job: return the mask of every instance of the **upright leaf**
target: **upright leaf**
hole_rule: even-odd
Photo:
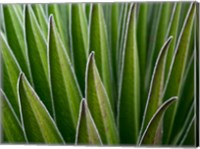
[[[115,95],[114,98],[115,99],[117,99],[117,95],[116,97],[117,91],[117,65],[118,67],[117,60],[117,52],[118,36],[119,33],[118,32],[119,16],[118,18],[119,12],[119,5],[118,3],[115,3],[111,4],[111,12],[110,16],[111,14],[110,29],[111,34],[110,32],[111,47],[110,45],[111,51],[110,49],[111,53],[112,67],[113,80],[115,81],[113,81],[114,95]],[[115,112],[116,110],[117,100],[115,100],[114,104],[115,108]]]
[[[171,3],[167,2],[166,3],[162,3],[160,7],[160,10],[158,18],[159,20],[158,19],[158,24],[156,32],[156,39],[154,45],[155,43],[155,47],[153,47],[150,57],[148,72],[149,78],[152,75],[153,67],[155,64],[157,57],[159,53],[159,51],[163,44],[164,43],[167,32],[169,22],[169,18],[171,11],[170,12],[171,7]],[[147,83],[151,82],[150,81],[149,79]]]
[[[151,82],[150,88],[147,101],[145,110],[143,119],[142,126],[140,133],[143,133],[143,131],[146,127],[152,117],[158,108],[159,106],[162,102],[162,94],[164,82],[165,67],[166,55],[168,48],[170,45],[172,37],[170,37],[165,43],[161,49],[158,57],[157,60],[152,77]]]
[[[38,23],[41,29],[44,34],[45,38],[47,38],[48,32],[48,27],[47,18],[45,14],[44,10],[41,4],[32,4],[31,6],[38,21]]]
[[[175,49],[178,33],[178,27],[180,19],[180,15],[181,9],[182,4],[180,3],[175,3],[173,8],[173,12],[171,13],[173,13],[171,18],[170,23],[168,30],[168,36],[173,36],[173,40],[169,47],[169,49],[167,53],[166,67],[165,70],[165,79],[166,79],[169,73],[170,66],[171,64]]]
[[[148,56],[146,62],[147,60],[146,64],[146,68],[145,85],[145,91],[147,92],[148,88],[149,89],[151,74],[152,57],[154,49],[155,49],[156,40],[157,36],[157,32],[159,23],[159,18],[161,17],[159,17],[161,12],[162,4],[158,3],[152,3],[154,4],[150,5],[151,6],[149,10],[150,12],[149,11],[148,31],[148,40],[149,42],[147,43],[148,49],[148,54],[147,54]],[[145,96],[147,96],[146,93]]]
[[[96,62],[98,70],[99,70],[100,76],[102,80],[108,95],[112,108],[114,107],[112,83],[111,66],[110,55],[108,47],[108,41],[106,28],[105,21],[101,4],[93,4],[91,9],[90,24],[90,36],[89,34],[90,39],[89,48],[90,52],[93,51],[96,53]]]
[[[190,61],[188,65],[183,79],[183,86],[180,93],[180,99],[177,106],[177,112],[176,110],[174,125],[172,130],[173,136],[175,136],[179,130],[183,127],[183,124],[190,108],[193,103],[194,99],[194,81],[195,83],[194,76],[194,54],[190,59]],[[174,138],[174,137],[170,140],[170,143]]]
[[[146,103],[145,90],[144,85],[145,87],[145,82],[146,66],[147,47],[147,25],[148,21],[147,17],[148,9],[148,4],[146,3],[140,3],[139,5],[139,9],[137,23],[137,35],[138,51],[140,70],[140,81],[141,79],[140,86],[141,103],[140,110],[141,108],[140,113],[142,113],[144,112],[144,108]],[[143,117],[139,118],[142,119],[142,118]]]
[[[139,109],[140,104],[139,89],[140,85],[139,84],[139,66],[138,55],[136,37],[136,6],[135,4],[131,4],[128,15],[128,27],[126,30],[125,37],[126,39],[124,45],[125,48],[123,52],[122,70],[121,72],[119,88],[119,103],[118,107],[119,113],[118,122],[120,134],[120,137],[121,143],[126,144],[131,144],[136,143],[137,137],[138,137],[139,123],[140,107]]]
[[[173,133],[173,138],[169,141],[171,141],[170,144],[177,145],[175,144],[179,144],[184,141],[185,137],[184,139],[184,136],[187,136],[187,131],[188,127],[190,129],[189,127],[191,122],[192,122],[192,120],[195,116],[194,111],[195,103],[194,105],[195,101],[193,100],[194,101],[190,104],[188,109],[184,111],[188,111],[187,112],[184,116],[184,122],[183,120],[180,126],[176,131],[176,133]]]
[[[112,111],[111,105],[108,96],[104,87],[101,80],[100,75],[98,72],[95,61],[94,57],[94,53],[92,52],[89,57],[88,60],[86,71],[86,88],[85,93],[87,102],[93,118],[99,132],[103,144],[117,144],[119,140],[118,139],[118,135],[116,125],[115,126],[114,114]]]
[[[178,41],[173,59],[172,64],[170,68],[170,73],[168,78],[166,84],[163,97],[164,97],[164,100],[168,99],[170,97],[175,96],[179,96],[182,83],[183,74],[185,73],[185,69],[188,52],[189,49],[190,37],[193,25],[194,18],[195,14],[195,3],[192,3],[186,18],[185,21],[185,22],[180,35]],[[171,106],[165,116],[164,131],[164,136],[163,138],[165,143],[168,143],[169,140],[171,135],[172,127],[174,123],[174,119],[177,107],[177,104],[174,104],[172,107]]]
[[[194,115],[188,126],[186,130],[185,131],[185,136],[184,134],[183,138],[180,143],[179,146],[190,146],[194,147],[198,146],[196,144],[196,140],[195,136],[196,138],[195,132],[196,134],[196,127],[195,122],[196,124],[195,120],[196,122],[196,118]]]
[[[124,48],[124,43],[126,39],[125,36],[125,34],[128,24],[126,23],[128,18],[128,13],[130,5],[130,4],[125,3],[122,7],[122,11],[120,19],[119,34],[118,39],[118,43],[117,48],[118,46],[117,53],[117,59],[118,63],[117,72],[117,77],[119,78],[120,76],[122,64],[122,56]],[[119,84],[119,80],[117,83]]]
[[[54,102],[55,112],[56,122],[58,127],[66,142],[71,143],[75,141],[75,132],[78,120],[79,104],[82,97],[75,75],[73,68],[72,68],[70,60],[68,55],[65,49],[61,39],[59,35],[53,19],[53,15],[50,18],[49,24],[50,23],[48,47],[49,47],[48,51],[49,63],[50,78],[52,87],[53,98]]]
[[[173,97],[163,103],[160,107],[155,113],[149,122],[143,134],[141,139],[140,140],[139,145],[149,144],[150,145],[154,144],[155,138],[154,140],[156,132],[159,124],[161,120],[164,113],[169,107],[177,98],[178,97]]]
[[[32,9],[30,5],[25,8],[25,22],[26,38],[28,50],[28,54],[30,63],[33,82],[35,90],[44,104],[47,108],[51,115],[53,116],[53,111],[52,98],[50,89],[50,85],[48,75],[47,53],[47,47],[46,40],[44,36],[43,32],[41,32],[40,27],[37,21]]]
[[[0,4],[0,30],[3,32],[5,32],[5,27],[3,15],[3,6],[4,5]]]
[[[2,75],[2,89],[3,89],[11,104],[18,118],[20,118],[19,109],[18,99],[17,94],[17,81],[19,76],[20,70],[20,68],[5,38],[5,37],[1,31],[0,36],[0,46],[1,44],[0,51],[2,59],[1,72],[3,72]]]
[[[90,3],[86,3],[85,6],[85,11],[88,24],[89,23],[89,19],[90,15],[91,4]]]
[[[100,144],[98,145],[102,144],[98,131],[91,115],[90,111],[89,111],[87,103],[85,99],[82,99],[80,106],[79,119],[78,126],[77,124],[76,139],[76,144],[91,144],[95,145]]]
[[[21,109],[21,114],[22,112],[21,118],[24,126],[28,141],[34,143],[32,142],[39,143],[49,143],[53,144],[64,143],[64,142],[53,120],[47,111],[47,110],[33,89],[23,74],[21,74],[18,81],[18,94],[20,99]]]
[[[71,7],[71,32],[73,47],[73,57],[75,70],[78,81],[82,92],[84,92],[85,78],[85,72],[86,64],[88,53],[88,35],[87,22],[85,13],[83,9],[83,5],[81,4],[72,4]]]
[[[153,54],[152,65],[153,63],[153,67],[156,61],[156,59],[159,53],[159,51],[163,44],[164,43],[167,32],[169,22],[169,18],[171,14],[171,6],[172,4],[168,2],[160,4],[162,5],[161,12],[159,18],[159,23],[157,32],[157,36],[155,48],[154,52],[151,54]]]
[[[67,52],[70,57],[72,55],[70,55],[71,53],[69,47],[69,43],[67,34],[64,31],[66,27],[63,23],[64,20],[61,19],[61,13],[59,9],[58,4],[49,4],[48,7],[48,14],[50,17],[51,13],[53,15],[55,19],[55,23],[58,30],[58,32],[60,35],[60,37],[65,47],[65,49]]]
[[[16,9],[17,9],[15,5],[5,5],[3,6],[4,20],[5,26],[7,39],[8,43],[16,58],[22,70],[26,75],[30,82],[31,80],[28,62],[26,54],[27,54],[27,51],[25,45],[24,30],[21,18],[20,18],[19,14]]]
[[[11,105],[6,96],[2,90],[0,90],[0,100],[2,113],[1,114],[1,121],[3,132],[3,134],[1,130],[1,136],[2,134],[5,139],[6,137],[6,141],[4,142],[13,143],[25,143],[26,141],[26,140],[23,129]]]

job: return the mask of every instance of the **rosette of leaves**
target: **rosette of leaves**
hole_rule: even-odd
[[[190,145],[195,145],[195,125],[194,68],[195,60],[194,49],[199,43],[194,42],[196,3],[171,2],[169,3],[110,3],[100,4],[96,3],[76,4],[33,4],[29,5],[9,4],[4,4],[0,6],[1,22],[0,40],[1,66],[1,123],[2,129],[1,137],[2,143],[45,144],[74,144],[79,145],[83,144],[98,145],[171,145],[175,146]]]

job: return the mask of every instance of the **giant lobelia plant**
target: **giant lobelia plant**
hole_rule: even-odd
[[[194,74],[194,37],[195,3],[169,2],[171,3],[110,3],[60,4],[28,4],[24,5],[14,4],[4,4],[0,6],[1,22],[0,34],[1,72],[1,109],[2,113],[1,122],[2,128],[1,137],[2,143],[28,143],[59,144],[124,145],[195,145],[195,141]]]

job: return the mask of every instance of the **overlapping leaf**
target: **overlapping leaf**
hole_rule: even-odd
[[[33,4],[35,5],[31,5],[31,6],[38,21],[38,23],[40,26],[41,30],[44,34],[45,37],[47,37],[48,33],[48,27],[47,18],[45,14],[44,10],[41,4]]]
[[[126,38],[124,45],[125,48],[123,52],[122,71],[121,71],[119,91],[119,113],[118,122],[120,134],[120,137],[121,143],[130,144],[136,143],[137,137],[138,137],[139,123],[140,105],[139,100],[140,102],[139,89],[140,86],[139,81],[139,66],[138,55],[136,39],[136,5],[132,4],[131,4],[128,15],[128,27],[126,30],[125,38]]]
[[[195,3],[192,3],[190,7],[190,9],[185,20],[184,25],[180,34],[176,48],[175,55],[174,55],[172,64],[170,70],[171,71],[169,75],[164,93],[164,100],[165,100],[172,96],[179,96],[181,87],[182,87],[182,81],[185,70],[186,62],[189,48],[190,38],[191,33],[194,19],[195,11]],[[174,118],[177,106],[177,104],[174,104],[168,111],[165,116],[164,131],[165,131],[164,136],[164,138],[163,138],[166,143],[168,142],[171,135],[172,127],[174,123]]]
[[[144,144],[154,144],[154,140],[158,126],[164,113],[169,107],[177,98],[178,97],[173,97],[169,99],[163,103],[160,107],[155,113],[148,124],[147,127],[144,132],[140,140],[139,145]]]
[[[24,74],[21,74],[18,81],[18,94],[20,99],[21,109],[21,114],[22,112],[21,118],[24,126],[28,141],[32,143],[49,143],[53,144],[64,143],[64,142],[59,132],[55,123],[42,102],[41,101],[25,77]]]
[[[0,96],[1,110],[2,114],[1,119],[2,128],[4,133],[2,134],[4,135],[3,138],[6,138],[6,142],[9,143],[24,143],[26,142],[26,138],[22,127],[21,124],[12,107],[6,96],[2,90],[0,90]]]
[[[117,144],[119,140],[118,139],[118,134],[117,129],[115,123],[114,116],[108,96],[104,87],[97,69],[94,57],[94,53],[92,52],[89,57],[88,60],[86,71],[86,88],[85,93],[87,102],[93,118],[99,132],[103,144]]]
[[[1,31],[0,36],[0,51],[2,59],[2,63],[3,62],[1,66],[2,66],[3,74],[2,79],[2,87],[12,106],[18,118],[20,118],[19,109],[18,99],[17,94],[17,82],[20,71],[20,68],[11,50],[6,41],[5,37]]]
[[[8,43],[16,58],[22,70],[26,75],[29,80],[30,82],[31,80],[29,68],[27,57],[26,55],[27,51],[25,45],[24,31],[23,22],[20,17],[16,7],[18,7],[14,5],[4,5],[3,8],[4,20],[6,32],[7,39]]]
[[[142,127],[140,131],[143,132],[143,131],[147,126],[147,125],[152,117],[154,113],[155,113],[159,106],[162,102],[162,94],[164,82],[164,78],[166,55],[168,48],[170,45],[170,44],[172,37],[170,37],[165,43],[161,49],[161,50],[157,59],[157,61],[154,69],[153,76],[151,80],[151,83],[148,98],[146,104],[146,106],[144,114]]]
[[[87,22],[85,13],[81,4],[72,4],[71,7],[71,34],[73,46],[73,54],[74,66],[77,78],[82,92],[84,92],[85,80],[85,72],[86,64],[88,53],[88,35]]]
[[[98,145],[102,144],[101,139],[99,135],[98,131],[91,115],[90,111],[89,111],[87,103],[85,99],[82,99],[82,101],[80,105],[79,120],[77,127],[76,138],[76,144],[91,144],[95,145],[100,144]]]
[[[166,65],[165,74],[165,79],[166,79],[169,73],[170,66],[171,64],[175,49],[178,33],[178,29],[181,9],[182,4],[180,3],[175,3],[174,7],[173,8],[173,12],[170,22],[167,35],[173,36],[173,40],[169,47],[169,49],[167,53]]]
[[[51,115],[53,116],[53,106],[52,97],[51,95],[48,71],[47,56],[47,47],[46,40],[42,31],[37,21],[32,9],[30,5],[25,8],[25,22],[26,38],[28,50],[28,54],[30,63],[33,82],[35,90],[40,97],[44,104],[47,108]]]
[[[48,6],[48,14],[50,17],[51,13],[53,15],[55,19],[55,23],[58,30],[58,32],[60,35],[60,37],[65,47],[65,49],[70,57],[71,57],[71,52],[69,48],[69,45],[68,36],[65,31],[65,29],[68,27],[63,25],[65,24],[63,23],[64,19],[63,21],[61,17],[61,12],[60,12],[58,4],[51,4],[49,5]]]
[[[96,61],[97,67],[99,71],[100,76],[102,80],[108,95],[112,108],[114,107],[112,82],[111,67],[110,52],[109,54],[108,43],[107,32],[106,28],[105,21],[101,4],[93,4],[91,7],[90,26],[90,33],[89,35],[90,39],[89,48],[90,52],[93,51],[96,53]]]
[[[55,117],[57,125],[63,136],[66,142],[71,143],[75,141],[75,131],[78,119],[79,104],[82,98],[81,92],[78,85],[73,68],[72,68],[69,56],[66,51],[62,41],[59,35],[55,24],[52,16],[51,15],[50,19],[49,23],[50,23],[48,47],[49,66],[50,74],[50,78],[52,86],[53,98],[55,110]]]

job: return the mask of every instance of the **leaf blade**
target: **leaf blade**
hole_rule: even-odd
[[[160,121],[161,117],[165,111],[177,98],[178,97],[173,97],[163,103],[158,110],[157,110],[152,118],[148,124],[148,125],[145,131],[144,132],[142,137],[139,143],[139,145],[144,144],[153,144],[154,142],[154,135],[155,137],[157,127]]]
[[[89,46],[89,50],[90,52],[93,51],[96,53],[96,61],[97,67],[99,71],[101,78],[102,79],[107,92],[109,97],[110,102],[113,109],[114,105],[113,92],[112,83],[111,66],[110,55],[108,47],[108,42],[106,29],[105,20],[103,13],[103,9],[101,5],[102,4],[93,4],[91,7],[90,26],[90,32],[89,36],[90,36]],[[100,40],[96,40],[96,38],[98,39]]]
[[[21,110],[22,116],[21,114],[21,119],[23,123],[27,137],[27,138],[29,142],[46,143],[52,143],[56,144],[60,143],[64,143],[64,142],[55,124],[55,123],[47,111],[47,110],[37,95],[32,88],[23,74],[21,74],[18,81],[18,95],[20,100]]]
[[[18,118],[17,117],[10,104],[10,103],[5,94],[2,90],[0,90],[1,106],[2,113],[1,118],[2,127],[3,131],[3,137],[6,137],[6,142],[13,143],[24,143],[26,142],[26,138],[24,132],[24,131],[20,123]]]
[[[18,118],[20,118],[19,106],[18,102],[17,91],[17,87],[16,89],[18,77],[20,73],[20,69],[21,70],[18,64],[16,59],[15,59],[14,55],[11,50],[7,42],[6,41],[5,37],[1,31],[0,36],[0,40],[1,46],[0,50],[2,58],[2,68],[3,74],[2,89],[3,89],[11,104]]]
[[[33,4],[35,5],[31,5],[31,6],[38,21],[39,26],[40,24],[41,29],[44,34],[45,37],[47,37],[48,33],[48,25],[47,18],[46,18],[44,10],[41,4]]]
[[[188,47],[190,42],[189,42],[193,24],[195,12],[195,5],[196,4],[192,3],[189,10],[183,26],[182,31],[179,37],[172,63],[170,69],[170,73],[168,77],[163,95],[164,100],[165,100],[172,96],[179,96],[182,82],[183,76],[185,69],[188,52],[189,48]],[[168,111],[165,116],[164,121],[167,121],[173,117],[169,124],[168,125],[164,125],[164,131],[167,133],[164,133],[164,138],[163,138],[166,143],[168,142],[171,136],[172,127],[174,120],[175,114],[174,114],[177,108],[177,104],[174,104]],[[173,84],[175,83],[176,85]]]
[[[86,71],[86,88],[85,93],[87,102],[93,118],[98,130],[102,140],[103,144],[117,144],[118,142],[118,138],[117,129],[115,125],[114,115],[113,114],[109,100],[108,96],[103,85],[99,74],[96,65],[94,58],[94,53],[92,52],[89,57],[88,60]]]
[[[162,94],[161,94],[163,89],[164,81],[164,74],[166,58],[166,54],[168,51],[168,49],[172,40],[172,37],[169,37],[167,41],[166,41],[161,49],[157,59],[156,65],[155,65],[153,74],[152,76],[150,88],[147,101],[145,110],[143,119],[142,128],[140,133],[144,132],[143,131],[146,127],[153,115],[156,111],[159,106],[162,102]]]
[[[127,38],[125,41],[123,55],[121,77],[120,75],[119,94],[119,101],[118,106],[119,110],[118,123],[119,126],[121,143],[129,144],[132,143],[136,143],[137,137],[138,137],[139,123],[139,110],[140,112],[139,105],[140,105],[139,100],[140,100],[139,93],[139,68],[138,57],[136,39],[136,6],[135,4],[131,4],[128,15],[128,26],[126,30],[125,38]]]
[[[54,103],[55,107],[55,112],[56,122],[60,131],[64,138],[66,142],[74,142],[75,136],[75,131],[78,118],[79,103],[82,98],[82,95],[77,82],[73,68],[72,68],[70,60],[68,55],[65,49],[61,39],[59,35],[53,19],[53,16],[50,16],[49,23],[50,23],[48,47],[49,71],[52,88],[53,98]],[[65,126],[67,125],[68,127]]]
[[[76,144],[88,144],[101,145],[102,143],[100,138],[99,133],[94,122],[90,112],[88,108],[88,107],[87,103],[85,99],[82,99],[80,106],[79,121],[77,126],[76,139]]]
[[[85,71],[88,53],[88,36],[87,21],[85,13],[83,9],[83,5],[81,4],[72,4],[71,7],[71,31],[73,47],[73,57],[75,70],[78,81],[82,92],[84,92],[84,88],[85,82],[84,77],[85,79]]]
[[[53,110],[52,95],[51,97],[50,85],[48,77],[48,73],[47,54],[47,46],[45,38],[43,33],[40,29],[40,27],[37,21],[32,9],[30,5],[25,7],[25,22],[26,38],[28,50],[28,55],[30,63],[33,82],[35,90],[44,104],[45,105],[52,116],[54,115]]]
[[[25,46],[25,42],[24,33],[22,22],[18,14],[16,9],[18,9],[13,5],[4,5],[3,8],[4,19],[6,32],[7,40],[9,44],[10,47],[19,63],[20,66],[23,72],[25,73],[29,80],[31,80],[30,72],[29,67],[28,61],[26,55],[27,50]]]

